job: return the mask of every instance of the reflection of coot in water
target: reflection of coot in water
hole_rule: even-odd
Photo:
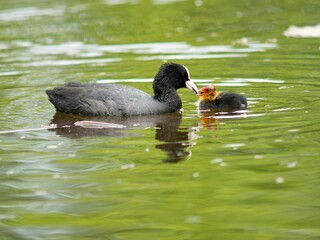
[[[202,88],[201,88],[198,93],[200,100],[199,106],[200,110],[207,110],[209,109],[215,111],[228,111],[245,110],[247,107],[247,98],[239,94],[230,92],[218,92],[215,88],[214,86],[207,86]]]
[[[92,117],[68,114],[56,112],[51,122],[53,124],[57,127],[48,130],[55,131],[57,135],[63,136],[71,138],[77,138],[89,136],[116,136],[114,137],[128,136],[130,133],[119,131],[119,128],[94,128],[90,127],[86,128],[76,124],[80,121],[90,121],[114,123],[118,123],[121,119],[121,117]],[[131,135],[134,136],[134,134]]]
[[[52,90],[46,91],[50,101],[55,107],[58,112],[70,113],[89,116],[129,116],[144,115],[159,114],[175,112],[182,108],[182,102],[176,90],[180,88],[187,88],[196,94],[198,90],[194,83],[191,81],[188,69],[184,66],[173,63],[166,63],[161,66],[153,81],[154,97],[136,88],[123,85],[115,84],[96,84],[92,83],[86,84],[71,82],[67,83],[63,86],[56,87]]]
[[[51,123],[56,125],[56,128],[50,129],[50,131],[54,131],[59,135],[74,138],[89,136],[100,136],[123,137],[131,136],[140,137],[142,136],[136,131],[129,131],[133,129],[142,129],[155,127],[155,139],[159,141],[159,142],[155,147],[162,150],[167,154],[167,158],[162,161],[167,162],[177,162],[184,159],[191,154],[188,148],[192,145],[190,137],[191,130],[179,130],[179,128],[182,116],[178,113],[170,113],[158,115],[139,116],[121,117],[86,117],[77,115],[67,114],[57,112],[53,118]],[[111,128],[85,128],[75,125],[76,122],[85,120],[106,123],[113,123],[127,126],[123,129]]]
[[[194,130],[190,129],[182,130],[179,131],[180,121],[181,123],[181,117],[178,119],[166,119],[169,121],[161,121],[156,123],[156,132],[155,139],[165,143],[156,144],[156,148],[160,149],[167,153],[168,157],[163,162],[177,162],[182,160],[186,158],[191,155],[191,152],[187,149],[192,146],[192,135]]]

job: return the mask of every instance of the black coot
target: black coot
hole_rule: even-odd
[[[197,94],[198,90],[194,83],[191,81],[188,69],[184,66],[174,63],[166,63],[161,66],[153,81],[154,97],[142,91],[132,87],[116,84],[99,84],[91,83],[85,84],[73,82],[69,82],[62,86],[56,87],[52,90],[45,91],[49,97],[49,101],[55,106],[56,110],[60,112],[84,115],[93,116],[125,116],[142,115],[159,114],[177,111],[182,108],[182,102],[176,90],[180,88],[187,88]]]
[[[214,86],[207,86],[202,88],[201,88],[198,93],[199,98],[200,96],[200,101],[199,106],[200,110],[206,110],[210,109],[218,111],[230,111],[243,110],[247,109],[247,101],[246,97],[236,93],[228,92],[218,92],[215,88]]]

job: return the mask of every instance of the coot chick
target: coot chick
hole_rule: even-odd
[[[211,109],[217,111],[228,111],[245,110],[247,107],[247,98],[239,94],[231,92],[218,92],[215,87],[211,85],[212,86],[206,86],[200,89],[198,93],[199,98],[200,96],[200,101],[199,106],[200,110],[206,110]]]
[[[55,107],[58,112],[77,114],[91,116],[127,116],[142,115],[159,114],[177,111],[182,108],[182,102],[176,90],[180,88],[187,88],[196,94],[198,91],[196,85],[191,81],[188,69],[182,65],[174,63],[166,63],[161,66],[154,79],[153,84],[154,97],[136,88],[118,84],[101,84],[91,83],[85,84],[73,82],[69,82],[62,86],[56,87],[52,90],[46,90],[49,100]]]

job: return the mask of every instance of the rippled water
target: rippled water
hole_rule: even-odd
[[[60,2],[41,1],[25,2],[15,1],[3,2],[0,7],[0,79],[1,83],[0,108],[0,239],[320,239],[319,185],[319,92],[320,40],[300,31],[305,26],[317,26],[320,3],[311,0],[292,3],[272,1],[184,1],[178,0],[130,1],[106,0],[82,3],[78,1]],[[152,94],[152,79],[161,64],[166,61],[174,61],[187,66],[198,88],[213,83],[219,91],[232,91],[245,94],[248,98],[249,109],[231,114],[225,113],[199,112],[197,108],[197,97],[185,89],[178,90],[183,102],[183,112],[152,116],[92,118],[56,113],[45,94],[45,90],[69,81],[108,83],[114,82],[132,86]],[[300,26],[299,38],[289,38],[283,35],[291,25]]]

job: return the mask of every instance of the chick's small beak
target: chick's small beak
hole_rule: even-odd
[[[188,89],[196,94],[198,94],[198,90],[195,84],[191,80],[187,80],[186,82],[186,86]]]

